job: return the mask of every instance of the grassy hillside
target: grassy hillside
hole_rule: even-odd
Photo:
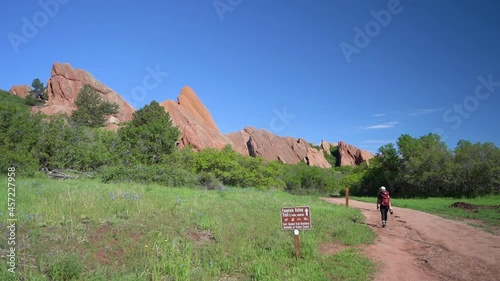
[[[373,243],[374,235],[370,229],[362,223],[363,217],[358,211],[324,202],[312,197],[291,195],[280,191],[232,188],[211,191],[182,188],[168,188],[156,185],[118,184],[103,184],[96,180],[74,180],[20,179],[16,180],[16,207],[17,227],[16,242],[17,258],[16,273],[30,280],[287,280],[369,280],[374,268],[370,261],[361,254],[358,245]],[[301,258],[296,261],[292,231],[281,231],[280,211],[283,206],[311,206],[312,230],[301,231]],[[329,243],[346,245],[343,251],[330,254],[320,254],[319,247]],[[2,226],[7,220],[7,195],[5,191],[0,194]],[[5,280],[13,275],[6,272],[5,253],[2,253],[2,269],[0,279]],[[7,232],[0,239],[0,248],[8,249]],[[4,176],[1,181],[6,185],[7,180]]]
[[[28,108],[29,107],[25,104],[25,100],[19,97],[9,93],[8,91],[0,89],[0,104],[4,105],[5,106],[16,106],[24,108]]]

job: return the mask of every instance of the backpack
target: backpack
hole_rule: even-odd
[[[381,199],[380,201],[382,206],[387,206],[391,205],[389,203],[389,193],[386,191],[382,191],[380,195]]]

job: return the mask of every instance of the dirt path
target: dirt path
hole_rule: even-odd
[[[394,215],[389,215],[387,228],[381,228],[380,212],[376,210],[376,204],[350,200],[349,206],[360,209],[366,218],[365,223],[371,227],[376,234],[375,244],[366,247],[366,255],[376,263],[379,268],[373,280],[396,281],[409,280],[413,281],[450,280],[463,280],[500,281],[500,236],[493,235],[460,222],[449,220],[433,215],[413,210],[394,207]],[[321,198],[325,201],[336,204],[345,204],[345,199],[339,198]]]

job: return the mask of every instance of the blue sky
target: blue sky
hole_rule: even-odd
[[[333,142],[343,141],[374,152],[382,145],[395,141],[402,133],[417,137],[433,132],[440,134],[451,149],[461,139],[477,142],[492,142],[500,146],[499,120],[500,98],[500,22],[498,1],[397,0],[353,1],[316,0],[312,1],[286,0],[267,1],[233,0],[125,1],[41,0],[37,1],[2,1],[0,6],[4,12],[0,29],[0,56],[3,66],[0,71],[0,88],[7,90],[14,84],[30,84],[35,77],[47,82],[53,62],[68,62],[74,67],[87,70],[96,78],[116,91],[137,109],[152,101],[175,99],[183,86],[190,85],[210,111],[223,134],[237,131],[248,125],[269,130],[281,136],[301,137],[316,144],[323,139]],[[151,72],[156,72],[156,83],[143,92],[136,90],[144,87],[143,80]]]

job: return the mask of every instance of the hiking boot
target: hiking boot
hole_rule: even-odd
[[[382,226],[385,227],[386,225],[386,221],[382,221]]]

